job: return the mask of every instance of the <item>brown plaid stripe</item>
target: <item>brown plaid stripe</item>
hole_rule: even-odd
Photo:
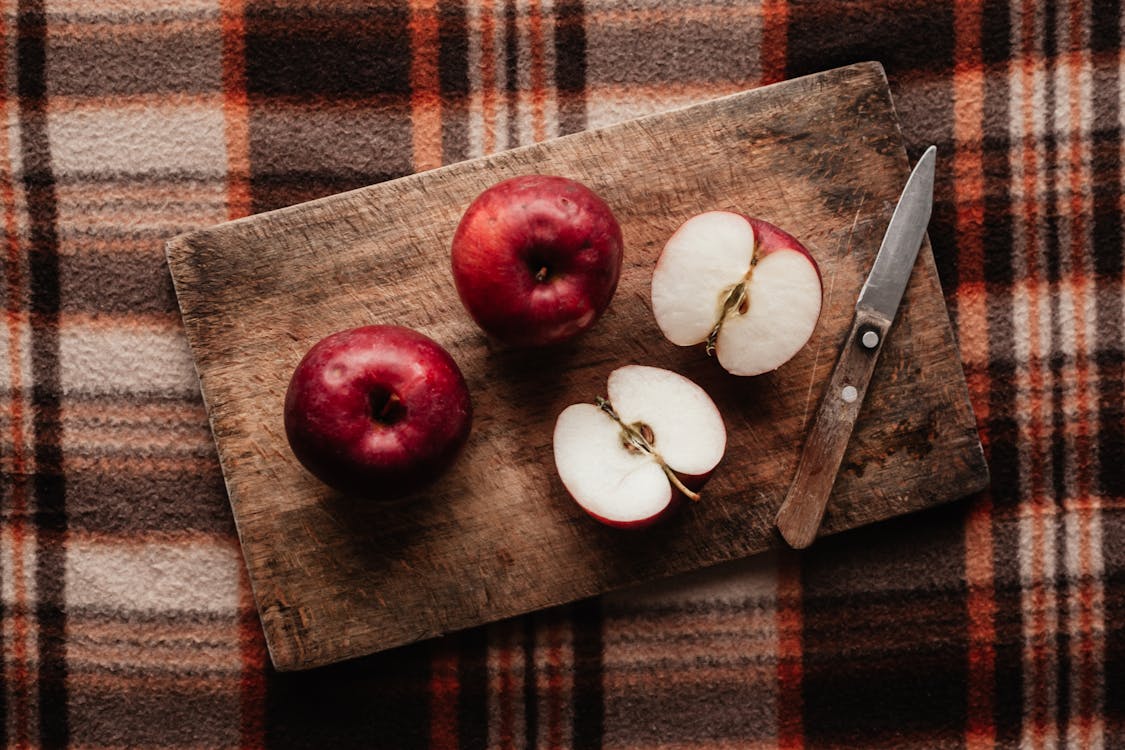
[[[1111,748],[1125,745],[1125,289],[1122,230],[1122,11],[1120,0],[865,0],[853,4],[801,0],[344,0],[327,6],[295,0],[6,0],[0,8],[2,111],[0,174],[4,237],[0,291],[0,743],[14,747],[762,748],[831,747]],[[994,478],[992,491],[966,503],[829,540],[805,555],[770,557],[483,628],[308,674],[270,672],[162,251],[163,241],[182,231],[475,156],[867,58],[885,62],[911,154],[934,142],[942,155],[931,235]]]

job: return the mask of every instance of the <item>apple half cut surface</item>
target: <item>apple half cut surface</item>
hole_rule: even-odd
[[[667,241],[653,273],[651,292],[653,311],[657,324],[667,339],[680,347],[706,343],[707,353],[716,355],[721,366],[734,375],[751,376],[774,370],[792,358],[810,339],[820,314],[823,288],[819,268],[809,251],[795,238],[770,223],[727,211],[711,211],[691,217]]]
[[[621,527],[645,526],[666,514],[678,496],[700,499],[694,490],[702,486],[725,452],[726,430],[717,407],[705,391],[689,379],[666,369],[630,364],[613,371],[607,381],[608,400],[599,398],[596,404],[582,403],[569,406],[557,418],[553,439],[556,467],[564,486],[579,505],[594,518],[609,525]]]

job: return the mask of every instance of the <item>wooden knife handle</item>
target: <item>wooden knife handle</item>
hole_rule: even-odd
[[[791,546],[798,549],[807,547],[815,538],[876,363],[892,321],[873,311],[857,310],[852,326],[819,406],[813,426],[805,442],[795,477],[777,516],[776,523],[782,535]]]

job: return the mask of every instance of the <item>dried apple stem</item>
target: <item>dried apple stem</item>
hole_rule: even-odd
[[[697,502],[702,498],[699,494],[689,489],[666,464],[660,461],[661,467],[672,484],[683,494],[693,501]]]
[[[401,402],[401,400],[397,394],[391,393],[383,405],[378,415],[381,420],[387,420],[396,408]]]
[[[621,427],[624,439],[632,446],[650,455],[660,466],[673,486],[690,499],[694,501],[699,501],[701,496],[687,487],[666,463],[649,440],[645,436],[643,430],[639,426],[625,424],[616,413],[608,400],[599,396],[595,402],[598,407],[609,416]]]

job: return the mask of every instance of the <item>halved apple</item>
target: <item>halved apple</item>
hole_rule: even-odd
[[[630,527],[647,525],[667,513],[678,494],[699,500],[696,491],[709,477],[725,452],[726,432],[721,415],[708,394],[694,382],[674,372],[656,367],[629,365],[613,371],[607,381],[607,399],[569,406],[559,415],[554,432],[554,458],[563,485],[579,505],[594,518],[611,526]]]
[[[792,358],[809,340],[820,315],[823,288],[819,269],[812,255],[797,239],[768,222],[727,211],[712,211],[689,218],[668,240],[657,263],[650,288],[655,320],[667,339],[680,347],[705,343],[709,354],[716,355],[720,364],[731,374],[749,376],[774,370]]]

